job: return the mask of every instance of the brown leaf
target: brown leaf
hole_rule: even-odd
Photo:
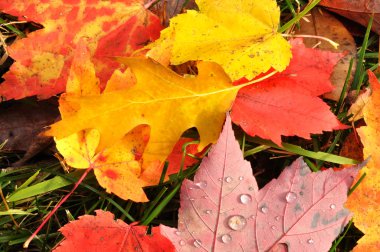
[[[370,16],[374,13],[374,19],[372,27],[372,30],[380,35],[380,1],[376,0],[353,0],[355,1],[349,0],[322,0],[319,4],[326,7],[330,10],[334,12],[347,18],[357,22],[367,27]]]
[[[50,143],[51,138],[44,136],[39,136],[45,127],[53,123],[59,115],[57,107],[50,101],[37,102],[33,101],[28,103],[24,102],[15,102],[3,104],[0,108],[0,144],[7,140],[7,142],[3,149],[6,151],[27,151],[22,161],[25,161],[41,151]],[[19,161],[18,164],[22,164]]]
[[[295,32],[301,34],[322,36],[330,39],[339,44],[338,50],[336,49],[328,42],[314,38],[308,38],[304,39],[304,42],[307,47],[313,47],[318,44],[317,48],[334,52],[345,52],[346,56],[341,59],[334,68],[334,70],[330,78],[332,83],[335,88],[334,90],[324,95],[325,98],[338,101],[347,75],[351,58],[356,56],[356,45],[353,37],[350,33],[339,20],[329,13],[319,8],[316,8],[311,11],[311,15],[307,16],[308,23],[305,19],[300,20],[301,28]],[[357,64],[355,63],[351,72],[351,81]]]

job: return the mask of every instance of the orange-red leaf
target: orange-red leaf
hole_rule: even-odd
[[[166,252],[175,251],[173,245],[166,237],[162,236],[158,227],[153,227],[151,236],[147,234],[147,226],[143,226],[129,225],[121,220],[114,220],[114,215],[109,212],[105,212],[101,210],[96,211],[96,216],[88,215],[80,216],[78,220],[68,223],[60,229],[65,238],[54,251],[59,252],[86,251],[107,251],[111,252],[116,251],[122,251],[161,252],[159,251]]]
[[[109,56],[129,56],[136,50],[158,37],[161,27],[158,18],[144,8],[141,0],[117,0],[113,1],[89,0],[61,0],[47,1],[31,0],[27,1],[21,0],[1,0],[0,5],[0,11],[19,16],[21,20],[34,21],[42,24],[44,28],[29,34],[27,38],[16,41],[9,49],[10,56],[17,61],[11,66],[10,71],[4,75],[5,81],[0,86],[0,95],[8,99],[20,99],[27,96],[37,95],[41,98],[46,98],[64,91],[76,43],[83,37],[91,38],[89,47],[95,63],[96,73],[100,81],[101,87],[104,87],[106,82],[119,64],[112,60]]]
[[[286,136],[291,136],[296,135],[305,138],[310,138],[310,134],[316,134],[335,129],[341,129],[346,127],[337,120],[334,114],[330,111],[330,107],[317,97],[334,89],[329,79],[334,66],[343,55],[339,53],[334,53],[306,48],[300,39],[296,39],[291,41],[292,47],[293,57],[288,67],[284,72],[278,73],[271,77],[259,83],[242,88],[239,92],[232,109],[232,118],[235,123],[240,125],[248,134],[272,140],[272,141],[281,146],[281,135]]]
[[[360,175],[366,172],[366,177],[349,198],[347,205],[354,213],[354,223],[364,233],[364,237],[359,240],[358,245],[354,251],[364,251],[371,252],[380,251],[380,235],[379,237],[380,223],[379,215],[380,209],[380,151],[380,93],[380,83],[372,72],[368,71],[369,79],[371,86],[373,92],[363,110],[364,118],[367,126],[360,127],[357,131],[363,144],[364,148],[363,150],[364,158],[369,158],[368,165],[362,170]]]

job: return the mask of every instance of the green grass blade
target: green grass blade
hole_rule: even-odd
[[[373,21],[374,16],[372,15],[370,18],[366,31],[361,48],[359,52],[356,71],[354,77],[352,84],[352,89],[357,91],[358,92],[360,91],[361,85],[360,80],[362,79],[364,71],[364,61],[365,53],[367,49],[368,45],[368,41]]]
[[[256,154],[257,153],[265,150],[271,148],[270,146],[265,145],[261,145],[259,146],[258,146],[252,149],[248,150],[244,152],[244,157],[245,157]]]
[[[10,196],[7,200],[10,202],[13,202],[31,197],[42,194],[73,184],[74,183],[66,178],[71,177],[79,177],[82,172],[83,171],[76,171],[74,172],[69,174],[61,177],[62,176],[57,176],[51,179],[42,182],[20,190],[18,190],[11,195]]]
[[[153,219],[157,217],[176,194],[180,189],[182,183],[178,183],[173,189],[158,205],[143,222],[139,223],[142,225],[149,225]]]
[[[25,33],[24,33],[18,29],[14,26],[10,24],[7,24],[8,22],[1,18],[0,19],[0,24],[4,24],[5,27],[9,30],[14,33],[18,36],[22,38],[25,38],[26,37]]]
[[[34,209],[28,209],[30,210],[26,211],[15,209],[10,209],[6,211],[0,211],[0,216],[9,215],[32,215],[31,210],[37,210],[37,208],[32,208]]]
[[[39,169],[37,172],[36,172],[23,183],[17,190],[21,190],[29,186],[36,178],[39,175],[40,171]]]
[[[315,159],[334,163],[339,164],[356,164],[360,163],[357,160],[351,159],[328,153],[319,151],[317,152],[306,150],[299,146],[287,143],[282,143],[282,147],[278,146],[272,142],[267,140],[260,139],[255,137],[256,138],[250,138],[252,141],[258,144],[270,146],[271,147],[277,149],[288,151],[288,152],[304,156]]]
[[[312,9],[322,0],[314,0],[306,6],[304,10],[302,11],[296,16],[279,28],[278,32],[281,33],[282,33],[289,29],[292,25],[296,23]]]

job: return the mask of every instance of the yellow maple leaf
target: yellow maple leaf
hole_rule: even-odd
[[[140,126],[113,143],[107,146],[99,147],[101,136],[98,130],[89,128],[80,130],[68,136],[61,139],[55,139],[57,148],[64,158],[66,163],[72,167],[80,169],[93,169],[96,177],[100,185],[106,189],[108,193],[113,193],[126,200],[130,199],[137,202],[144,202],[148,201],[142,187],[149,185],[146,180],[150,177],[146,175],[141,168],[141,162],[136,159],[136,154],[143,152],[149,132],[148,127]],[[71,67],[67,85],[67,92],[61,96],[62,101],[70,97],[93,96],[100,95],[99,81],[95,74],[95,69],[86,46],[86,42],[83,38],[79,43],[75,52],[75,58]],[[74,115],[79,108],[80,104],[60,102],[60,111],[63,119]],[[114,82],[119,82],[119,78],[113,77]],[[156,177],[161,174],[151,174]]]
[[[183,132],[189,128],[196,127],[200,135],[199,149],[217,140],[219,134],[225,118],[225,114],[229,109],[238,91],[243,86],[233,86],[230,80],[221,67],[214,63],[200,62],[198,65],[199,75],[183,77],[161,65],[149,59],[126,58],[120,60],[130,67],[136,78],[137,84],[127,89],[104,93],[98,95],[78,96],[66,95],[61,97],[60,104],[65,107],[74,107],[74,113],[63,116],[61,121],[53,125],[48,134],[55,136],[59,139],[84,129],[98,129],[101,136],[98,150],[101,150],[113,144],[138,125],[150,125],[150,137],[143,156],[144,163],[157,160],[164,161]]]
[[[283,71],[289,63],[291,57],[290,46],[286,40],[277,32],[280,16],[279,8],[274,0],[251,1],[243,0],[234,1],[226,0],[215,1],[211,0],[197,0],[199,11],[189,10],[184,14],[179,15],[171,19],[170,26],[162,31],[159,39],[149,46],[150,50],[147,55],[165,65],[169,63],[176,65],[192,60],[198,60],[211,61],[220,64],[233,81],[245,77],[250,80],[259,74],[267,71],[272,67],[278,71]]]
[[[148,184],[140,178],[142,172],[140,163],[136,161],[132,150],[136,150],[136,146],[143,146],[136,143],[139,139],[128,133],[123,139],[113,144],[111,148],[107,148],[100,152],[96,152],[100,138],[99,132],[95,129],[81,131],[64,138],[60,140],[56,140],[56,145],[58,150],[65,158],[66,163],[74,168],[85,169],[89,168],[93,169],[96,177],[100,185],[105,188],[107,192],[114,193],[121,198],[126,200],[130,199],[137,202],[146,202],[148,200],[142,188]]]
[[[380,173],[379,169],[380,165],[380,109],[380,84],[375,75],[369,71],[370,82],[373,92],[368,101],[364,107],[363,112],[364,118],[367,126],[361,127],[357,130],[364,147],[363,152],[365,158],[371,157],[366,167],[363,168],[360,175],[366,172],[366,177],[359,186],[348,199],[347,207],[354,212],[354,224],[364,233],[364,237],[358,241],[359,246],[355,247],[354,251],[358,251],[375,252],[380,251],[380,241],[379,237],[380,223],[379,215],[380,211]]]

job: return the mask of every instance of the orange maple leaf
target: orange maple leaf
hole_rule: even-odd
[[[5,81],[0,86],[0,95],[7,99],[19,99],[29,96],[37,95],[43,99],[65,91],[66,83],[76,44],[81,37],[91,38],[89,47],[94,59],[97,75],[103,88],[115,69],[121,65],[114,61],[109,56],[129,56],[136,50],[158,37],[161,26],[158,18],[143,7],[143,1],[137,0],[116,0],[111,2],[98,0],[74,0],[66,1],[60,0],[48,1],[28,0],[1,0],[0,5],[0,11],[5,12],[18,17],[22,20],[36,22],[41,24],[45,27],[30,34],[27,38],[16,41],[9,49],[10,56],[16,61],[4,76]]]
[[[379,134],[380,130],[380,109],[380,84],[376,77],[372,72],[368,71],[369,79],[373,92],[363,110],[364,118],[367,126],[360,127],[357,131],[364,146],[363,150],[364,158],[370,158],[366,167],[362,169],[360,175],[366,172],[366,177],[359,186],[348,199],[347,206],[349,208],[354,212],[354,223],[366,235],[358,241],[359,246],[355,247],[354,251],[362,251],[371,252],[380,251],[379,233],[380,227],[380,221],[378,217],[380,210],[380,173],[379,169],[380,165],[380,138]]]

